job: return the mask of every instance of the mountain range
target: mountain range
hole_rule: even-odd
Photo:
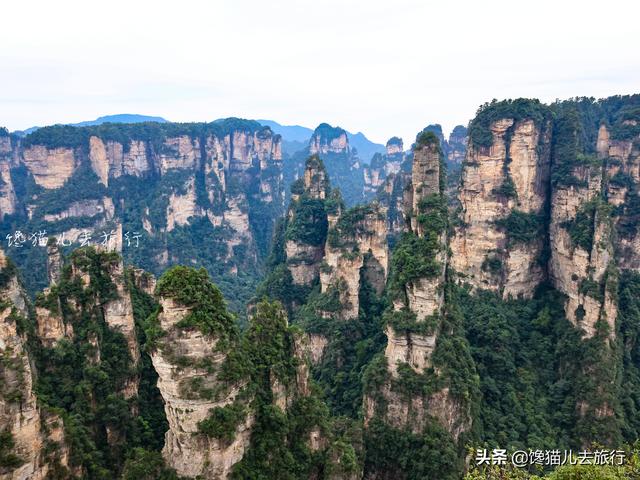
[[[0,386],[0,479],[58,479],[181,480],[185,479],[444,480],[636,479],[640,421],[640,95],[577,98],[546,104],[534,99],[495,100],[482,105],[468,127],[457,126],[446,140],[437,123],[418,131],[409,149],[395,136],[365,166],[344,129],[322,122],[294,154],[283,154],[283,136],[261,122],[233,117],[205,123],[102,123],[83,126],[53,125],[19,136],[0,127]],[[565,465],[539,470],[535,452],[587,452],[593,449],[626,453],[626,465]],[[531,469],[478,463],[484,453],[527,452]]]

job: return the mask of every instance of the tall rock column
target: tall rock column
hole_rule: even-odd
[[[606,186],[606,194],[607,200],[617,212],[615,216],[617,262],[620,269],[631,269],[640,272],[640,228],[638,228],[638,205],[640,205],[640,144],[637,137],[629,139],[614,139],[605,125],[600,125],[597,142],[597,156],[606,161],[606,175],[608,180]],[[628,120],[622,124],[632,125]]]
[[[601,129],[599,143],[601,150],[600,156],[583,154],[574,134],[582,129],[581,125],[571,113],[564,113],[556,135],[559,148],[554,153],[558,171],[555,177],[551,203],[551,219],[549,228],[551,251],[549,269],[551,280],[557,289],[567,295],[565,314],[572,323],[583,330],[586,338],[593,337],[596,333],[598,321],[603,320],[608,324],[609,334],[614,335],[617,310],[614,294],[608,281],[615,265],[614,259],[612,208],[604,198],[605,182],[605,131]]]
[[[10,170],[13,162],[13,158],[15,150],[12,140],[6,129],[0,127],[0,222],[5,215],[13,214],[16,212],[17,200],[13,184]]]
[[[387,345],[384,355],[371,365],[366,375],[364,404],[365,427],[381,421],[386,426],[421,436],[432,430],[434,420],[449,433],[454,441],[470,428],[471,420],[468,405],[451,394],[445,373],[446,365],[434,364],[433,358],[440,338],[452,335],[450,327],[445,325],[445,275],[447,267],[447,205],[444,188],[443,156],[436,136],[431,132],[424,132],[418,136],[414,151],[412,177],[406,209],[410,232],[405,233],[393,253],[389,285],[393,306],[383,315],[386,325]],[[408,386],[415,383],[433,386],[425,389],[414,389]]]
[[[338,290],[341,305],[340,318],[346,319],[355,318],[359,315],[359,295],[361,286],[361,274],[364,273],[364,277],[380,295],[384,289],[388,268],[388,255],[386,221],[386,209],[376,202],[347,210],[338,215],[335,219],[330,218],[331,227],[328,232],[324,260],[320,269],[321,293],[328,293],[332,287]]]
[[[615,184],[616,163],[623,163],[611,157],[610,140],[606,127],[600,127],[595,145],[585,142],[585,132],[591,129],[592,118],[570,104],[559,106],[554,127],[553,176],[550,225],[549,230],[551,257],[549,263],[550,278],[555,288],[566,295],[564,308],[566,317],[580,332],[582,336],[574,366],[576,374],[589,378],[589,382],[577,384],[575,395],[577,416],[575,436],[586,446],[595,441],[615,444],[620,442],[620,383],[617,366],[623,362],[616,340],[619,329],[617,323],[618,312],[617,297],[618,272],[615,260],[615,219],[612,214],[620,193]],[[609,179],[607,173],[608,168],[615,175]]]
[[[524,101],[532,113],[521,114],[513,104],[507,103],[487,106],[471,124],[469,147],[463,167],[459,199],[461,206],[460,219],[451,243],[453,268],[473,287],[498,291],[505,297],[512,296],[530,297],[538,284],[544,279],[545,271],[541,256],[545,242],[543,226],[550,174],[550,122],[548,108],[532,101]]]
[[[285,237],[286,262],[292,276],[294,285],[311,285],[318,277],[320,265],[324,254],[324,245],[327,233],[328,223],[325,201],[329,192],[329,183],[328,176],[322,161],[316,154],[307,159],[303,178],[296,181],[292,187],[291,203],[288,213],[288,222]]]
[[[35,377],[32,367],[33,360],[27,349],[27,337],[21,326],[26,324],[28,300],[18,281],[15,267],[0,249],[0,355],[2,362],[0,373],[3,389],[0,395],[0,430],[2,437],[2,466],[0,466],[0,478],[4,480],[42,480],[56,474],[67,475],[69,451],[65,444],[61,418],[39,406],[34,391]]]
[[[441,313],[443,304],[443,284],[447,261],[446,248],[446,200],[444,194],[444,187],[441,152],[437,138],[432,132],[420,136],[414,151],[409,201],[407,207],[410,229],[404,238],[404,244],[399,246],[393,266],[394,270],[391,285],[394,311],[399,313],[404,312],[415,317],[416,327],[423,327],[437,319]],[[396,375],[398,363],[406,363],[417,372],[422,373],[430,364],[430,358],[436,343],[436,328],[416,328],[414,332],[394,328],[394,322],[388,322],[386,331],[388,342],[385,354],[389,362],[390,371]],[[425,262],[429,274],[409,273],[412,254],[415,262]]]
[[[209,280],[208,275],[203,269],[198,271],[182,267],[174,267],[159,279],[156,291],[160,307],[153,321],[151,355],[154,367],[159,376],[158,387],[164,400],[169,429],[166,434],[163,455],[168,465],[175,469],[181,476],[211,479],[226,479],[232,466],[241,459],[248,445],[253,418],[246,410],[249,399],[244,397],[243,389],[248,381],[235,368],[233,351],[238,348],[238,333],[234,324],[235,320],[226,310],[221,293]],[[206,435],[200,425],[208,419],[211,413],[225,408],[239,417],[228,437],[218,438]]]

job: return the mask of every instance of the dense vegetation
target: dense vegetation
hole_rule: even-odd
[[[164,143],[168,137],[187,135],[200,144],[203,157],[206,139],[210,134],[222,138],[234,131],[242,131],[262,137],[271,135],[270,130],[252,121],[231,118],[211,123],[185,124],[166,123],[106,124],[87,127],[57,126],[41,128],[24,138],[21,146],[44,145],[51,148],[62,146],[73,148],[80,164],[71,177],[61,188],[47,190],[37,185],[24,165],[11,169],[12,182],[19,201],[17,213],[6,216],[0,224],[0,234],[4,239],[18,231],[30,235],[41,231],[49,236],[78,229],[87,231],[92,237],[92,242],[100,241],[100,234],[114,229],[119,222],[131,240],[135,234],[139,239],[124,241],[123,256],[127,262],[160,276],[168,264],[180,263],[206,268],[227,296],[234,311],[244,315],[244,306],[255,290],[269,246],[276,218],[282,215],[280,169],[273,167],[262,170],[254,164],[242,175],[228,175],[226,193],[222,188],[216,174],[205,169],[204,161],[196,170],[171,170],[160,175],[153,169],[143,173],[142,177],[124,175],[109,179],[108,187],[102,184],[92,169],[88,156],[89,138],[94,135],[103,139],[120,142],[126,152],[133,140],[147,142],[147,155],[152,163],[157,154],[178,154]],[[251,234],[255,241],[253,245],[241,244],[229,249],[232,229],[225,225],[215,225],[205,216],[192,217],[187,224],[167,229],[167,211],[170,195],[186,195],[190,181],[195,189],[196,207],[221,216],[228,201],[239,201],[239,208],[248,214]],[[45,253],[41,247],[33,247],[30,238],[21,248],[10,248],[8,252],[24,272],[24,283],[32,295],[46,286],[44,270],[34,267],[43,264]],[[67,217],[65,211],[79,202],[98,204],[95,213]],[[268,201],[260,195],[261,184],[270,184],[273,201]],[[101,211],[104,198],[111,199],[115,209],[114,213]],[[71,244],[68,238],[63,244]]]
[[[290,214],[271,227],[276,212],[259,203],[246,205],[253,227],[265,239],[273,233],[269,257],[266,240],[260,248],[268,271],[265,280],[255,289],[257,274],[249,269],[246,246],[236,246],[231,261],[226,246],[229,232],[202,219],[150,240],[144,250],[124,252],[131,262],[153,269],[152,258],[166,250],[171,262],[195,264],[206,268],[173,267],[159,280],[156,292],[192,309],[177,327],[223,338],[229,357],[223,369],[226,381],[248,380],[239,400],[211,410],[209,417],[199,423],[199,434],[229,442],[250,412],[254,421],[248,450],[233,470],[233,479],[331,478],[333,474],[348,473],[410,479],[458,479],[464,474],[464,446],[515,449],[581,449],[595,441],[619,448],[640,438],[640,275],[610,265],[602,281],[594,281],[592,270],[576,279],[580,295],[602,302],[607,294],[617,305],[617,322],[610,327],[602,318],[596,323],[594,337],[586,338],[580,328],[585,309],[576,312],[576,326],[565,317],[566,297],[544,283],[527,299],[504,299],[499,292],[469,291],[443,261],[447,251],[443,238],[451,226],[443,173],[438,193],[424,196],[410,215],[418,229],[401,234],[393,246],[388,283],[381,295],[367,278],[367,253],[356,250],[353,238],[361,233],[362,220],[376,211],[371,205],[355,205],[358,180],[346,155],[334,154],[311,160],[348,192],[344,202],[339,189],[325,188],[326,199],[311,198],[301,179],[293,184]],[[124,336],[105,326],[101,305],[118,297],[108,273],[117,259],[114,255],[81,249],[71,259],[92,281],[84,286],[66,269],[59,285],[37,299],[37,305],[60,315],[74,327],[74,337],[46,347],[36,339],[33,318],[20,320],[20,329],[27,335],[38,375],[36,390],[41,405],[62,415],[74,465],[83,466],[87,478],[178,479],[159,454],[167,424],[156,383],[157,377],[146,350],[134,367]],[[552,125],[552,186],[559,188],[584,188],[586,175],[611,164],[612,159],[597,159],[595,145],[600,124],[609,126],[613,138],[628,139],[637,134],[638,96],[601,100],[577,99],[548,106],[522,99],[483,105],[468,132],[478,148],[492,145],[491,123],[500,118],[531,119],[544,129]],[[149,208],[153,228],[162,227],[168,194],[184,189],[185,178],[177,174],[153,180],[155,195],[125,176],[102,188],[90,170],[81,168],[64,188],[43,194],[24,171],[14,171],[19,195],[38,195],[30,225],[46,227],[43,215],[57,213],[72,199],[97,199],[110,194],[127,228],[141,229],[141,209]],[[359,311],[355,318],[344,319],[341,295],[347,287],[339,281],[322,293],[317,278],[308,285],[295,285],[289,268],[297,262],[314,262],[317,258],[286,258],[286,241],[314,247],[342,248],[342,255],[363,255],[365,266],[360,270]],[[595,246],[594,233],[600,222],[610,222],[625,239],[637,232],[640,211],[637,188],[631,176],[620,173],[604,182],[627,190],[624,205],[612,209],[603,193],[580,205],[574,218],[559,226],[567,230],[572,246],[591,253]],[[425,399],[445,389],[468,423],[458,440],[433,417],[421,431],[393,426],[384,415],[390,392],[399,403]],[[552,472],[527,472],[506,468],[470,469],[465,480],[502,479],[640,478],[637,454],[625,467],[562,467]],[[392,379],[384,352],[386,327],[406,337],[438,335],[428,366],[421,373],[402,363]],[[526,213],[516,208],[494,225],[506,233],[506,249],[547,237],[548,212]],[[159,331],[156,301],[137,288],[130,272],[127,285],[132,297],[139,343],[151,350],[166,332]],[[406,306],[408,285],[441,278],[442,310],[421,320]],[[301,394],[299,376],[305,361],[300,352],[307,332],[327,340],[306,392]],[[82,148],[88,138],[64,127],[54,127],[29,140]],[[9,432],[0,432],[0,468],[10,468],[22,461]],[[252,294],[252,314],[244,333],[225,304],[224,292],[238,310]],[[205,192],[218,191],[200,171],[195,183],[201,206],[211,202]],[[504,250],[494,250],[484,261],[483,271],[501,274]],[[415,148],[438,144],[438,128],[426,128],[416,139]],[[127,137],[167,135],[160,127],[145,125],[124,132]],[[173,128],[196,135],[226,127],[218,124],[191,124]],[[507,168],[497,195],[517,201],[514,185]],[[374,399],[378,410],[363,429],[364,399]],[[132,377],[140,380],[138,395],[127,399],[121,391]],[[2,233],[27,220],[26,211],[7,218]],[[318,432],[325,445],[316,451],[308,447],[310,432]],[[34,265],[26,247],[13,255],[23,265]],[[229,260],[239,267],[238,277],[226,276],[224,266]],[[16,270],[11,265],[0,273],[0,289]],[[321,126],[326,139],[337,133],[330,126]],[[328,216],[341,212],[338,222],[330,229]],[[119,135],[107,124],[99,135]],[[509,146],[512,129],[507,129],[505,140]],[[325,274],[330,268],[326,263],[318,266]],[[404,309],[391,306],[404,301]]]
[[[82,272],[88,273],[90,284],[85,286],[78,277],[71,274],[71,265],[67,265],[60,283],[47,295],[38,297],[36,305],[53,310],[53,314],[61,315],[64,323],[73,325],[73,338],[63,338],[53,346],[42,345],[31,332],[30,345],[39,373],[35,387],[39,402],[61,415],[64,422],[65,442],[70,446],[70,464],[85,471],[88,478],[111,479],[122,471],[125,460],[135,451],[158,451],[162,446],[162,436],[166,426],[162,402],[155,384],[157,376],[148,357],[143,357],[138,365],[134,365],[125,337],[107,325],[100,307],[104,302],[117,299],[117,292],[111,276],[114,263],[119,261],[117,254],[96,252],[92,249],[75,250],[70,262]],[[129,284],[132,291],[135,319],[138,327],[153,307],[153,300]],[[130,397],[124,395],[125,388],[134,378],[140,382],[137,395]]]
[[[106,141],[110,140],[121,143],[127,152],[131,141],[147,141],[161,152],[165,138],[185,135],[193,137],[204,137],[211,135],[221,138],[235,130],[246,131],[252,133],[267,128],[254,121],[235,118],[229,118],[209,123],[165,123],[149,122],[120,124],[108,123],[93,126],[79,127],[64,125],[57,125],[40,128],[29,134],[23,140],[23,146],[28,147],[32,145],[44,145],[50,148],[67,147],[71,148],[86,147],[91,136],[96,136]]]
[[[542,128],[546,128],[545,123],[550,120],[550,113],[549,108],[538,100],[534,99],[520,99],[500,101],[494,99],[491,103],[486,103],[479,108],[473,120],[470,124],[468,130],[469,137],[475,146],[482,147],[490,147],[493,142],[493,136],[490,128],[493,122],[502,119],[512,119],[516,122],[521,120],[528,119],[532,120]]]

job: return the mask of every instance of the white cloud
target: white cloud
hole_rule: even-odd
[[[403,136],[407,145],[427,123],[441,122],[446,131],[472,117],[478,105],[493,98],[538,97],[546,101],[578,95],[600,96],[637,92],[640,78],[640,58],[637,54],[636,25],[640,6],[620,0],[568,2],[459,1],[434,3],[415,0],[323,1],[290,0],[258,1],[122,1],[102,2],[41,0],[28,2],[8,2],[2,7],[3,27],[0,31],[0,123],[14,130],[36,125],[92,119],[100,115],[126,112],[159,115],[177,121],[208,120],[231,115],[252,118],[272,118],[282,123],[296,123],[313,127],[323,121],[364,133],[381,143],[394,134]]]

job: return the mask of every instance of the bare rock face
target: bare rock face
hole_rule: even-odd
[[[326,199],[329,188],[329,181],[327,173],[323,166],[321,164],[320,158],[316,156],[310,158],[304,173],[304,186],[305,192],[310,198],[322,200]]]
[[[149,172],[151,168],[147,152],[147,144],[139,140],[132,140],[126,145],[112,140],[104,141],[100,138],[94,135],[89,138],[89,159],[93,170],[104,185],[108,186],[110,178],[117,178],[123,175],[131,175],[140,177]]]
[[[585,337],[592,337],[595,333],[598,320],[603,319],[610,325],[610,332],[614,332],[617,309],[610,290],[606,284],[610,265],[614,262],[613,229],[606,204],[600,197],[603,186],[603,167],[596,164],[575,167],[571,174],[578,180],[577,185],[557,185],[552,192],[550,233],[551,255],[549,266],[549,273],[554,286],[560,291],[566,294],[565,314],[570,321],[584,330]],[[588,230],[587,237],[577,243],[570,233],[581,225]],[[604,150],[605,132],[601,129],[597,147]]]
[[[94,171],[103,185],[108,186],[109,172],[109,162],[106,148],[104,142],[99,137],[91,136],[89,142],[89,157],[93,171]]]
[[[13,149],[9,137],[0,137],[0,221],[7,215],[13,214],[16,210],[17,200],[15,193],[10,171],[11,165],[10,161]]]
[[[429,142],[414,148],[411,182],[407,189],[410,193],[406,210],[413,212],[409,216],[410,229],[417,237],[423,237],[432,226],[419,220],[419,215],[429,212],[432,207],[426,207],[424,202],[442,199],[444,194],[441,179],[441,151],[438,142]],[[438,317],[442,310],[444,299],[442,289],[447,261],[446,248],[446,234],[443,230],[438,233],[439,247],[434,254],[440,269],[437,275],[427,278],[417,278],[402,286],[402,294],[393,299],[393,308],[397,311],[408,310],[414,314],[417,323],[425,323],[429,317]],[[393,376],[397,375],[398,362],[407,364],[417,372],[421,373],[431,365],[430,360],[437,338],[437,328],[429,334],[398,332],[389,324],[386,331],[388,342],[385,354],[388,361],[389,370]]]
[[[54,148],[50,149],[41,145],[34,145],[23,150],[22,155],[23,162],[34,177],[36,184],[48,189],[59,188],[69,179],[75,170],[78,164],[73,148]]]
[[[302,180],[301,191],[293,193],[287,216],[289,225],[307,224],[307,228],[311,227],[315,228],[322,224],[328,224],[327,214],[318,212],[318,216],[310,216],[305,206],[309,202],[316,203],[326,201],[329,191],[329,181],[327,173],[321,160],[316,154],[307,159],[305,171]],[[288,268],[292,275],[294,285],[311,285],[318,277],[320,264],[324,255],[324,238],[310,238],[295,235],[295,238],[287,238],[285,249]],[[322,230],[326,233],[326,229],[318,228],[318,232]]]
[[[323,246],[309,245],[290,240],[286,242],[286,247],[287,265],[292,275],[294,284],[299,285],[310,285],[318,276],[323,255]]]
[[[537,261],[543,246],[543,239],[534,237],[527,243],[519,243],[510,240],[508,229],[495,223],[507,221],[514,212],[524,214],[531,221],[541,214],[547,197],[550,169],[550,137],[547,126],[539,125],[528,119],[515,122],[512,118],[505,118],[491,123],[493,142],[490,147],[476,147],[471,142],[463,169],[459,199],[462,206],[462,226],[457,228],[451,244],[452,254],[452,266],[463,276],[463,280],[474,287],[500,291],[505,298],[510,295],[530,297],[535,287],[544,277],[544,271]]]
[[[386,210],[378,203],[368,205],[354,208],[345,212],[333,221],[334,225],[329,232],[325,248],[325,254],[320,276],[322,294],[326,293],[332,288],[338,288],[342,306],[340,316],[344,319],[357,318],[359,311],[359,294],[361,286],[361,271],[364,267],[365,277],[380,295],[385,287],[388,268],[388,253],[386,225]]]
[[[184,187],[186,191],[183,195],[177,192],[172,192],[170,196],[166,214],[167,224],[166,230],[170,232],[177,226],[187,225],[189,218],[202,213],[196,204],[195,183],[195,178],[191,177]]]
[[[198,138],[194,138],[184,135],[179,137],[167,138],[164,143],[164,148],[158,154],[159,160],[158,164],[161,175],[165,175],[169,170],[176,169],[187,169],[194,170],[198,165],[200,161],[200,143]]]
[[[108,273],[116,288],[116,298],[102,304],[105,322],[111,329],[122,333],[126,340],[133,367],[137,367],[140,361],[140,350],[137,338],[131,296],[128,288],[126,282],[123,262],[121,258],[118,261],[111,264]],[[138,392],[138,377],[132,377],[126,384],[122,393],[126,399],[136,396]]]
[[[324,354],[324,351],[328,343],[327,338],[322,335],[316,334],[307,334],[308,342],[303,344],[307,352],[309,358],[312,365],[316,365],[320,363]]]
[[[440,157],[441,153],[440,146],[436,143],[429,143],[414,150],[414,157],[412,165],[412,198],[411,211],[418,212],[421,206],[421,202],[434,195],[439,196],[441,189],[440,181],[441,175],[441,162]],[[418,235],[422,235],[424,232],[417,215],[413,215],[411,219],[411,229]]]
[[[387,339],[387,346],[385,350],[385,357],[387,358],[389,370],[393,376],[397,376],[398,372],[398,365],[403,363],[408,364],[415,372],[424,372],[427,368],[431,366],[431,356],[435,348],[437,338],[435,334],[431,335],[425,335],[414,333],[400,332],[396,332],[392,327],[388,326],[385,332]]]
[[[0,478],[4,480],[22,480],[33,479],[44,480],[55,464],[58,469],[67,467],[69,453],[64,441],[62,421],[57,415],[44,411],[39,407],[33,390],[34,380],[30,357],[26,347],[26,335],[19,331],[17,323],[18,317],[27,315],[26,307],[27,299],[15,276],[6,270],[13,268],[0,250],[0,272],[11,275],[6,283],[0,286],[0,353],[3,365],[0,372],[4,391],[0,395],[0,429],[4,432],[9,432],[15,444],[3,451],[3,456],[16,455],[16,466],[0,466]],[[46,454],[47,444],[54,446],[54,454]]]
[[[113,201],[108,197],[104,197],[101,199],[92,199],[71,203],[68,208],[60,212],[53,214],[47,214],[43,216],[43,219],[48,222],[54,222],[65,219],[75,217],[92,217],[98,215],[102,215],[105,220],[109,220],[113,219],[115,210],[114,208]]]
[[[375,195],[385,183],[390,175],[395,175],[400,171],[401,165],[404,160],[403,141],[397,137],[393,137],[387,142],[385,155],[377,154],[374,155],[369,165],[363,166],[364,180],[364,186],[365,198]]]
[[[619,268],[640,271],[640,231],[636,228],[637,220],[628,207],[638,195],[638,185],[640,185],[640,150],[637,140],[612,140],[606,125],[601,125],[598,133],[597,146],[598,157],[606,160],[606,175],[608,180],[606,185],[607,201],[622,212],[614,218],[617,232],[615,244],[617,263]]]
[[[335,153],[345,153],[349,151],[348,139],[345,131],[339,128],[335,128],[331,127],[327,124],[322,124],[316,128],[310,142],[309,151],[311,155],[320,154],[326,154],[330,152]]]

